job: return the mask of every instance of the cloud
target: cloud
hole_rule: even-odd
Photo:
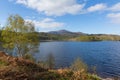
[[[38,29],[38,27],[41,28],[54,28],[63,27],[64,25],[65,24],[61,22],[57,22],[53,19],[49,18],[46,18],[40,21],[34,20],[26,19],[26,21],[33,22]]]
[[[117,3],[110,6],[108,6],[108,5],[104,3],[100,3],[87,7],[86,8],[87,2],[87,0],[80,0],[79,4],[77,0],[13,0],[16,1],[17,4],[21,4],[24,5],[29,8],[36,10],[40,13],[43,13],[48,16],[62,16],[66,14],[70,14],[74,15],[79,14],[89,14],[91,12],[95,12],[100,11],[98,12],[105,11],[105,13],[104,13],[107,17],[108,19],[112,21],[112,23],[118,23],[116,24],[120,23],[120,16],[119,18],[120,12],[120,2]],[[54,21],[54,19],[51,19],[47,18],[41,21],[33,20],[33,22],[34,22],[36,26],[40,26],[42,28],[54,28],[59,27],[64,25],[64,23]]]
[[[26,0],[17,0],[17,4],[18,3],[22,4],[27,5],[27,4]]]
[[[120,24],[120,13],[111,13],[106,16],[111,20],[111,22],[116,24]]]
[[[110,11],[120,11],[120,2],[116,4],[109,8]]]
[[[80,13],[85,5],[83,2],[83,4],[79,4],[78,5],[77,0],[17,0],[16,3],[21,4],[22,4],[28,7],[36,10],[41,13],[42,12],[46,14],[46,15],[53,16],[61,16],[67,14],[76,14]]]
[[[107,15],[107,17],[111,22],[112,23],[116,24],[120,24],[120,2],[117,3],[113,5],[107,9],[109,12]]]
[[[105,10],[107,7],[107,5],[103,3],[99,3],[101,4],[97,4],[88,8],[87,7],[87,12],[90,12],[101,11]]]
[[[93,6],[88,7],[86,11],[87,13],[92,12],[101,11],[105,11],[109,13],[105,13],[107,17],[111,22],[112,23],[116,24],[120,24],[120,2],[118,3],[117,3],[113,5],[110,7],[103,3],[100,3]]]

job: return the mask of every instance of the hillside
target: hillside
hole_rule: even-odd
[[[120,41],[120,35],[105,34],[90,34],[79,32],[73,32],[65,30],[60,30],[58,31],[43,32],[40,32],[39,34],[40,40],[44,40],[42,41],[47,40],[53,40],[60,41],[58,40],[63,41]]]
[[[65,30],[61,30],[57,31],[51,31],[47,33],[50,34],[62,35],[65,36],[63,35],[72,36],[76,36],[83,35],[87,35],[87,34],[80,32],[73,32]]]
[[[51,40],[62,41],[68,41],[69,39],[77,37],[83,35],[87,35],[85,33],[79,32],[73,32],[65,30],[60,30],[58,31],[43,32],[40,32],[39,35],[41,41],[47,40]]]
[[[32,61],[19,57],[14,57],[7,55],[3,52],[0,51],[0,80],[102,80],[99,77],[93,74],[88,73],[84,72],[84,69],[82,69],[79,71],[72,71],[69,69],[60,69],[56,70],[52,69],[46,69],[41,67],[39,62],[39,64],[38,64]]]

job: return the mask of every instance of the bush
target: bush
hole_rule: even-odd
[[[87,76],[89,80],[101,80],[101,78],[94,74],[88,74]]]
[[[32,61],[36,62],[35,61],[34,57],[30,54],[25,54],[23,57],[23,58],[28,60]]]
[[[70,67],[71,70],[74,71],[82,71],[86,72],[87,70],[87,65],[84,63],[83,62],[80,58],[77,58],[72,64]]]

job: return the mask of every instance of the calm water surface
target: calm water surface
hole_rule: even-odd
[[[68,67],[73,61],[75,59],[78,57],[80,57],[89,67],[96,66],[97,70],[96,70],[98,74],[105,77],[112,76],[120,76],[120,42],[104,41],[102,42],[41,42],[40,45],[39,50],[40,48],[40,52],[34,56],[38,59],[43,60],[44,60],[48,54],[52,53],[55,58],[56,62],[55,61],[56,67],[56,68],[63,67]]]

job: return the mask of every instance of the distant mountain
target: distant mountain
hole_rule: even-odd
[[[87,35],[87,34],[80,32],[73,32],[66,30],[60,30],[56,31],[51,31],[47,33],[50,34],[61,35],[74,36]]]
[[[73,32],[66,30],[60,30],[56,31],[45,32],[41,32],[39,33],[39,37],[41,41],[48,40],[48,41],[51,40],[51,41],[54,40],[58,41],[56,40],[61,41],[120,41],[120,35],[105,34],[88,34],[80,32]]]

